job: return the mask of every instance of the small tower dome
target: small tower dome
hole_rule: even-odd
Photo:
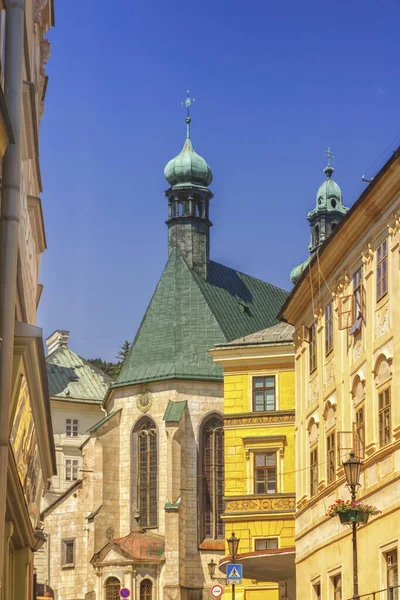
[[[324,170],[326,177],[325,181],[321,184],[317,192],[316,199],[316,205],[314,209],[308,213],[307,218],[310,224],[310,242],[309,247],[310,255],[306,261],[293,269],[290,275],[291,280],[295,285],[299,279],[311,260],[312,256],[331,234],[339,223],[347,213],[349,209],[343,205],[341,189],[337,183],[331,179],[335,168],[329,163],[334,157],[329,147],[325,155],[328,159],[328,163]]]
[[[164,170],[164,175],[168,183],[172,186],[176,186],[181,184],[202,186],[207,187],[212,183],[212,172],[207,162],[199,155],[194,150],[190,137],[190,126],[191,120],[188,116],[186,119],[187,127],[187,137],[181,152],[174,158],[168,162]]]
[[[316,197],[316,208],[308,214],[311,215],[320,210],[337,211],[345,213],[348,211],[342,204],[342,193],[340,187],[335,181],[331,179],[334,169],[330,164],[324,170],[326,175],[326,179],[319,187]]]

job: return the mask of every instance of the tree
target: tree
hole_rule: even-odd
[[[130,342],[127,340],[125,340],[121,347],[118,351],[116,357],[118,362],[116,364],[114,368],[113,375],[114,378],[117,379],[122,369],[122,367],[129,352],[130,348]]]
[[[100,358],[95,358],[93,359],[87,359],[87,361],[95,367],[99,369],[104,373],[113,378],[114,378],[114,370],[116,367],[116,363],[104,361]]]

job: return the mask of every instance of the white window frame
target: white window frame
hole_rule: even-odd
[[[76,438],[79,437],[79,420],[77,419],[71,418],[67,418],[66,420],[65,433],[66,437]]]
[[[73,458],[66,458],[65,461],[65,481],[73,482],[78,480],[79,466],[79,459]],[[74,478],[74,470],[76,467],[76,478]],[[70,469],[70,477],[66,476],[68,475],[68,469]]]
[[[275,381],[275,410],[267,412],[277,412],[280,410],[279,391],[279,382],[278,371],[273,371],[252,372],[249,377],[249,406],[248,411],[254,414],[261,414],[263,411],[254,411],[253,406],[253,379],[259,377],[274,377]]]

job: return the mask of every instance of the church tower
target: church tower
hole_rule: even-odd
[[[118,597],[121,586],[128,588],[134,600],[208,600],[213,583],[207,570],[210,560],[217,564],[224,555],[224,484],[223,369],[207,352],[214,347],[275,325],[277,313],[287,297],[287,291],[210,259],[210,209],[212,172],[207,162],[194,151],[191,139],[189,110],[193,100],[189,96],[185,99],[187,134],[183,149],[164,169],[169,187],[165,193],[169,208],[168,229],[169,249],[166,263],[118,378],[110,387],[103,404],[106,415],[90,428],[82,453],[84,477],[67,491],[63,498],[47,508],[46,528],[56,548],[62,548],[62,540],[77,539],[74,570],[60,570],[59,579],[53,582],[61,597],[89,597],[97,600]]]
[[[314,209],[308,213],[307,218],[310,224],[310,241],[309,248],[310,256],[305,262],[293,269],[290,275],[291,281],[296,284],[304,270],[309,263],[313,255],[330,235],[338,224],[347,213],[349,209],[343,205],[342,198],[342,193],[340,187],[332,178],[334,171],[331,161],[334,157],[329,147],[325,155],[328,159],[328,163],[324,170],[326,177],[325,181],[321,184],[317,192],[316,199],[316,205]]]
[[[206,161],[196,153],[192,145],[190,128],[191,122],[190,107],[194,100],[190,96],[188,91],[187,97],[183,105],[187,107],[186,123],[187,127],[186,139],[181,152],[166,165],[164,172],[165,178],[171,187],[165,192],[168,202],[168,235],[169,255],[174,248],[178,249],[190,267],[205,279],[207,276],[207,265],[209,260],[210,246],[209,232],[212,225],[209,219],[209,204],[213,195],[208,188],[212,181],[212,172]]]

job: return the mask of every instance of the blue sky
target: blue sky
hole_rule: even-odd
[[[45,285],[38,318],[46,336],[58,328],[71,330],[70,347],[84,356],[112,359],[124,339],[132,340],[167,260],[166,204],[163,171],[166,162],[180,151],[185,135],[184,111],[180,104],[188,87],[196,100],[192,112],[192,141],[197,152],[207,159],[213,171],[211,258],[290,290],[289,270],[308,256],[308,225],[305,214],[314,206],[316,191],[323,180],[324,152],[329,144],[335,153],[335,178],[342,189],[345,204],[350,207],[365,187],[361,175],[372,176],[400,143],[399,107],[400,83],[398,62],[400,5],[393,0],[333,0],[329,2],[203,0],[202,4],[185,1],[86,0],[77,4],[56,0],[56,28],[49,34],[53,51],[46,69],[50,78],[41,133],[41,161],[44,186],[43,202],[48,248],[43,258],[40,281]]]

